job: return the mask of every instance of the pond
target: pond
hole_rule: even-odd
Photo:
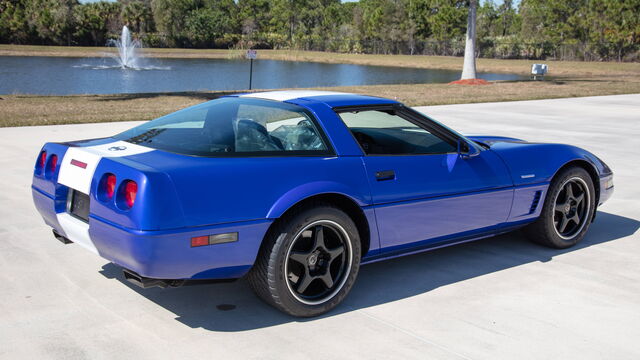
[[[249,87],[249,60],[213,59],[142,59],[145,70],[123,69],[115,66],[115,60],[108,57],[84,58],[60,57],[0,57],[0,94],[31,94],[52,95],[198,91],[211,90],[243,90]],[[253,89],[267,89],[388,84],[445,83],[459,79],[460,71],[358,65],[279,61],[257,59],[253,65]],[[488,80],[518,80],[526,77],[520,75],[508,74],[479,73],[479,77]]]

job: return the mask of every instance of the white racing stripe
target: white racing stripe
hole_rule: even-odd
[[[55,215],[67,238],[75,243],[92,252],[99,255],[98,251],[91,239],[89,235],[89,224],[75,218],[67,213],[58,213]]]
[[[122,157],[135,155],[153,151],[154,149],[135,144],[130,143],[123,141],[117,141],[106,144],[79,148],[81,149],[95,154],[104,157]]]
[[[69,147],[62,160],[58,178],[58,183],[83,193],[89,195],[92,180],[96,169],[100,161],[104,157],[121,157],[135,155],[153,151],[154,149],[121,141],[116,141],[108,144],[86,147]],[[55,214],[63,231],[68,239],[94,253],[98,255],[98,251],[91,239],[89,235],[89,225],[65,212]]]
[[[61,163],[61,167],[58,177],[58,183],[69,187],[86,194],[89,194],[92,178],[100,160],[104,157],[121,157],[135,155],[155,150],[147,147],[120,141],[116,141],[108,144],[86,147],[69,147]]]
[[[343,95],[354,95],[352,94],[338,92],[324,91],[302,90],[285,90],[283,91],[278,91],[260,92],[241,95],[241,97],[246,97],[257,98],[280,101],[285,101],[299,98],[320,96]]]
[[[101,158],[101,156],[83,150],[82,148],[70,147],[67,151],[61,163],[61,167],[58,177],[58,183],[62,184],[86,194],[89,194],[89,190],[91,185],[91,181],[96,168]]]

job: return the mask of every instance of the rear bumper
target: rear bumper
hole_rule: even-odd
[[[64,237],[96,253],[105,259],[145,277],[159,279],[227,279],[242,277],[253,265],[263,238],[272,221],[265,219],[199,227],[157,231],[143,231],[124,228],[91,215],[88,224],[67,214],[54,197],[34,187],[32,191],[35,205],[47,224]],[[227,233],[238,232],[238,241],[234,242],[191,248],[190,243],[191,237]]]

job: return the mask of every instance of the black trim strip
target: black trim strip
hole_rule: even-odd
[[[437,195],[415,198],[386,202],[377,203],[373,203],[373,207],[385,207],[403,203],[413,202],[428,201],[440,199],[451,198],[474,195],[499,191],[512,190],[518,188],[512,185],[510,186],[504,186],[477,190],[465,192],[461,192],[442,195]]]

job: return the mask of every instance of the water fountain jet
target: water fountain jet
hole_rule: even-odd
[[[121,68],[126,69],[138,69],[138,63],[137,49],[141,48],[142,46],[139,40],[132,40],[130,32],[126,24],[122,29],[121,36],[120,40],[109,40],[108,45],[117,47],[118,51],[118,57],[113,56],[120,64]]]

